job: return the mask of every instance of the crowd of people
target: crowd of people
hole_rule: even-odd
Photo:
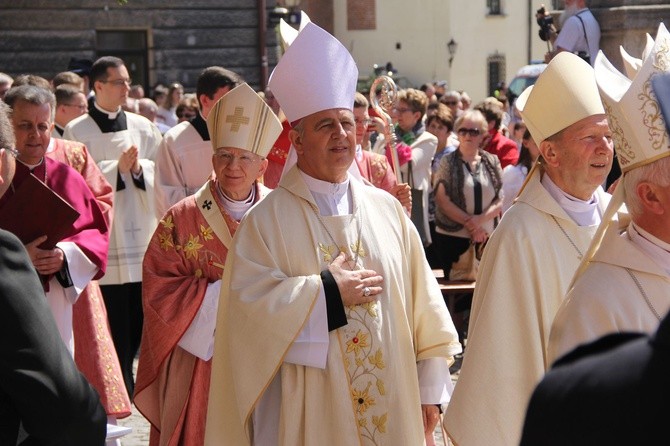
[[[507,105],[504,89],[478,103],[441,82],[400,90],[386,120],[357,88],[358,69],[347,49],[327,32],[310,22],[290,37],[264,92],[256,92],[237,73],[216,65],[203,70],[191,95],[178,83],[154,88],[151,100],[131,79],[123,59],[109,55],[93,61],[73,59],[68,70],[48,80],[32,75],[0,77],[0,227],[18,228],[15,235],[0,229],[0,299],[14,343],[6,344],[0,407],[9,415],[0,432],[1,444],[105,444],[119,444],[110,432],[135,406],[151,425],[151,445],[434,444],[433,432],[443,416],[447,434],[458,445],[519,444],[596,444],[632,423],[613,424],[593,413],[572,410],[582,397],[600,409],[664,374],[654,360],[664,349],[650,348],[640,335],[619,335],[584,346],[604,335],[620,332],[654,333],[670,307],[670,134],[670,83],[669,34],[663,24],[633,71],[621,75],[601,52],[589,63],[570,51],[557,51],[536,83]],[[463,322],[448,311],[435,276],[437,270],[449,278],[476,279],[465,351]],[[639,364],[600,386],[598,379],[585,386],[579,376],[596,376],[629,353]],[[610,195],[603,188],[613,162],[615,145],[623,174]],[[591,416],[600,436],[571,433],[571,428],[586,430]],[[457,385],[450,378],[456,356],[464,357]],[[26,207],[24,198],[39,193],[44,203]],[[665,345],[666,321],[651,343]],[[48,203],[63,214],[44,215]],[[587,360],[597,353],[603,366]],[[136,378],[132,362],[139,356]]]

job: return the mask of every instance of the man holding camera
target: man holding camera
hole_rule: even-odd
[[[600,35],[601,35],[599,24],[591,12],[586,6],[587,0],[565,0],[565,8],[559,19],[561,26],[560,33],[550,32],[548,36],[553,45],[553,50],[545,54],[545,62],[547,63],[557,54],[562,51],[566,51],[574,53],[581,57],[593,66],[597,54],[599,49]]]

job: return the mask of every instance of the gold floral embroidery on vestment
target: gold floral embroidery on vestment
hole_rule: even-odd
[[[205,228],[201,223],[200,228],[200,233],[205,241],[208,240],[212,240],[213,238],[213,231],[211,227],[209,227]]]
[[[354,404],[356,411],[359,415],[363,415],[370,407],[376,405],[375,399],[369,394],[369,390],[371,383],[368,383],[368,385],[365,389],[359,390],[354,389],[352,392],[352,396]]]
[[[192,258],[196,260],[198,259],[198,251],[204,246],[200,242],[200,237],[193,234],[189,235],[189,239],[183,247],[187,259]]]
[[[173,222],[172,215],[170,215],[163,219],[161,219],[160,224],[165,228],[171,230],[174,228],[174,224]]]
[[[158,238],[159,236],[159,242],[160,246],[164,251],[168,251],[170,247],[171,248],[175,246],[174,245],[172,238],[171,232],[162,232],[164,233],[159,233]]]
[[[323,261],[327,263],[331,263],[334,259],[333,256],[335,248],[333,245],[329,245],[321,243],[318,243],[319,250],[323,255]]]

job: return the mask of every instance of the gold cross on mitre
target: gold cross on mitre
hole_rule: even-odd
[[[239,106],[234,108],[234,114],[226,116],[226,123],[232,123],[231,130],[233,132],[238,132],[241,124],[247,125],[250,121],[249,117],[244,116],[244,107]]]

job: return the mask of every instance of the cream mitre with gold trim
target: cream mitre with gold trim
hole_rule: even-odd
[[[542,141],[581,120],[591,116],[605,113],[598,91],[592,66],[576,55],[568,52],[560,52],[553,58],[534,84],[524,90],[515,103],[534,141],[539,145]],[[527,184],[541,165],[542,161],[540,155],[527,176],[517,196],[521,194]]]
[[[652,162],[662,157],[670,155],[669,140],[663,117],[651,85],[651,79],[655,74],[670,71],[670,34],[662,22],[659,27],[656,39],[650,53],[644,61],[637,74],[632,81],[617,70],[601,51],[598,55],[594,66],[597,82],[605,108],[622,172],[625,173],[630,170]]]
[[[265,158],[271,149],[282,130],[282,124],[266,103],[247,83],[238,86],[219,99],[210,112],[207,119],[207,125],[213,150],[223,147],[231,147],[246,150]]]
[[[300,20],[299,31],[294,28],[283,19],[280,19],[279,27],[280,35],[283,45],[285,51],[293,42],[298,35],[300,31],[302,31],[308,23],[311,23],[311,20],[307,14],[303,11],[301,11],[301,16]]]
[[[652,86],[652,79],[658,74],[670,72],[670,35],[665,26],[661,23],[653,46],[633,80],[623,75],[611,64],[601,50],[596,58],[594,68],[597,82],[605,108],[622,172],[623,178],[619,181],[594,237],[573,279],[569,290],[581,275],[599,247],[608,228],[613,222],[613,218],[623,203],[625,198],[624,185],[627,179],[626,172],[653,162],[670,155],[670,141],[665,121]]]
[[[539,145],[542,141],[575,123],[585,118],[595,115],[605,113],[599,95],[592,67],[578,56],[568,52],[560,52],[551,61],[539,77],[534,85],[527,88],[516,100],[516,106],[535,142]]]
[[[620,51],[622,58],[625,72],[627,77],[632,80],[636,75],[642,65],[643,62],[651,52],[652,48],[654,44],[654,40],[647,32],[646,37],[646,43],[641,56],[641,60],[631,55],[620,45]]]

